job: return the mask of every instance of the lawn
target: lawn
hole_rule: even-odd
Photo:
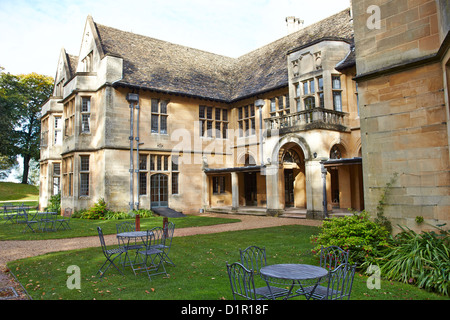
[[[115,269],[110,269],[102,280],[95,276],[104,259],[100,247],[66,252],[61,252],[10,262],[8,266],[20,281],[34,300],[178,300],[217,300],[231,300],[232,298],[225,262],[231,263],[239,260],[239,250],[251,245],[265,246],[268,264],[285,263],[295,263],[318,264],[318,260],[311,254],[312,245],[309,240],[310,236],[317,233],[319,228],[296,225],[270,228],[183,237],[174,237],[170,254],[176,266],[167,266],[169,277],[161,275],[153,277],[150,282],[146,274],[133,275],[131,269],[125,269],[125,276],[120,275]],[[388,281],[381,281],[381,289],[367,289],[367,276],[356,274],[351,300],[436,300],[449,298],[421,290],[411,285]],[[70,266],[78,266],[81,274],[81,289],[69,289],[66,282],[72,274],[66,272]]]
[[[53,239],[70,238],[92,236],[98,236],[97,225],[102,228],[104,235],[113,234],[117,233],[116,228],[116,224],[126,221],[132,221],[134,224],[134,219],[128,220],[91,220],[72,218],[70,221],[71,230],[62,230],[55,232],[38,232],[34,233],[30,232],[22,232],[25,228],[25,224],[18,224],[6,223],[0,219],[0,240],[36,240]],[[223,218],[189,215],[182,218],[170,218],[169,221],[173,222],[177,228],[205,226],[226,223],[231,223],[240,221],[241,220]],[[149,218],[140,218],[141,230],[146,230],[154,227],[163,225],[163,217],[156,216]]]
[[[32,200],[37,204],[39,197],[39,187],[31,185],[9,182],[0,182],[0,201],[5,201],[16,200],[20,202],[21,201],[28,200],[26,201]]]

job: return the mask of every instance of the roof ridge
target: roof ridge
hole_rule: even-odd
[[[101,27],[106,28],[120,32],[125,33],[127,33],[131,35],[140,37],[155,41],[156,41],[174,46],[180,47],[205,53],[207,54],[225,58],[232,60],[237,60],[237,58],[230,57],[225,55],[223,55],[197,48],[173,42],[160,39],[155,37],[149,36],[142,34],[124,30],[113,27],[98,23],[94,21],[94,24]]]

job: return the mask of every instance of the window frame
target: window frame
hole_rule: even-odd
[[[335,74],[334,73],[331,77],[332,85],[332,94],[333,106],[333,110],[340,112],[343,112],[342,87],[342,82],[341,75]],[[337,87],[334,85],[336,84],[340,85]],[[336,100],[338,97],[338,101]]]
[[[89,197],[90,193],[90,155],[80,155],[79,158],[80,163],[79,176],[80,177],[79,184],[79,196],[82,197]],[[87,167],[82,166],[86,164],[83,160],[86,160],[87,157],[87,163]]]
[[[256,134],[256,112],[254,104],[238,107],[238,120],[239,136],[240,138],[244,137],[255,136]]]
[[[169,117],[168,111],[169,101],[160,99],[152,98],[151,101],[151,105],[150,128],[151,134],[168,135],[168,115]]]
[[[88,134],[91,133],[91,107],[92,101],[91,97],[87,96],[83,96],[82,98],[81,96],[81,109],[80,107],[81,120],[80,133],[84,134]],[[85,102],[87,102],[87,110],[84,109],[85,105]],[[87,119],[87,127],[86,129],[85,118]]]
[[[213,176],[212,179],[212,192],[215,196],[216,195],[226,194],[226,176],[224,175],[219,175],[217,176]]]
[[[199,136],[202,138],[228,139],[228,131],[229,121],[228,110],[227,108],[219,107],[215,106],[199,105]]]

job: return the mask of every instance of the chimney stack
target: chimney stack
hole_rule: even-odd
[[[290,34],[297,31],[301,29],[304,23],[304,20],[300,20],[299,18],[292,16],[290,16],[286,18],[286,21],[288,30],[288,34]]]

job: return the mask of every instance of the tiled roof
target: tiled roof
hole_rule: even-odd
[[[352,39],[353,31],[349,10],[344,10],[328,18],[309,26],[238,58],[231,58],[175,44],[97,24],[95,24],[104,54],[110,54],[123,58],[124,70],[123,79],[116,84],[143,88],[159,91],[198,97],[220,101],[229,102],[288,85],[288,75],[286,57],[288,51],[322,38],[335,38]]]

